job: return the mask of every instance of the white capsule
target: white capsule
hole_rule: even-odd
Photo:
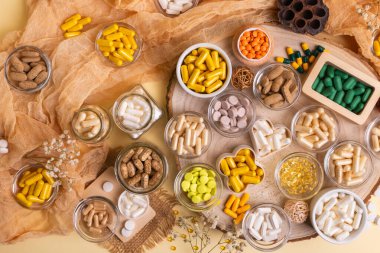
[[[330,211],[337,203],[338,202],[337,198],[331,198],[327,204],[326,204],[324,208],[326,211]]]
[[[118,115],[119,117],[123,117],[125,114],[126,110],[128,106],[127,100],[126,102],[125,100],[121,102],[119,107],[118,110]]]
[[[202,140],[199,136],[196,140],[195,151],[196,155],[199,155],[197,156],[201,155],[202,147]]]
[[[273,134],[273,130],[269,124],[266,120],[257,120],[255,124],[255,128],[259,131],[260,131],[265,135],[269,135]]]
[[[261,214],[271,213],[272,209],[268,207],[260,207],[262,208],[258,208],[257,211],[258,212]]]
[[[95,125],[100,125],[101,123],[99,118],[95,118],[95,119],[86,120],[81,122],[81,126],[85,128],[90,127],[97,126]]]
[[[269,217],[270,221],[271,219],[271,224],[273,224],[273,227],[276,229],[280,228],[280,221],[276,215],[276,212],[272,212],[270,216]]]
[[[182,9],[182,5],[176,4],[172,2],[169,2],[168,7],[169,10],[178,11],[180,12]]]
[[[257,141],[260,143],[261,147],[269,144],[267,139],[264,134],[261,130],[259,130],[256,132],[257,136],[256,134],[257,138]]]
[[[259,214],[257,218],[255,220],[253,227],[254,230],[259,231],[264,220],[264,216],[261,214]]]
[[[258,213],[256,212],[252,213],[250,213],[247,218],[246,228],[248,228],[246,229],[252,228],[256,218],[258,215]]]
[[[124,127],[132,129],[139,129],[140,127],[140,125],[136,123],[129,120],[123,120],[122,124],[123,124]]]
[[[193,3],[187,3],[183,5],[182,8],[181,12],[185,12],[191,8],[193,7]]]
[[[208,145],[209,141],[209,131],[208,129],[204,129],[202,132],[202,145],[203,147]]]
[[[170,15],[179,15],[180,13],[180,11],[168,9],[166,9],[166,13]]]
[[[139,207],[141,208],[136,209],[138,210],[132,211],[131,216],[132,218],[136,218],[140,216],[144,213],[145,209],[146,208]]]
[[[355,230],[357,230],[359,227],[362,219],[362,215],[361,213],[357,213],[354,218],[353,223],[353,225],[352,225]]]
[[[184,150],[184,139],[183,137],[179,137],[178,141],[177,152],[178,155],[182,155]]]
[[[324,203],[320,202],[316,205],[316,211],[315,212],[317,216],[321,215],[323,211],[323,204]]]
[[[335,237],[336,240],[338,241],[342,241],[349,237],[350,233],[346,231],[344,231],[342,232]]]
[[[275,150],[279,150],[281,147],[281,135],[277,134],[274,134],[273,136],[273,140],[274,148]]]
[[[0,154],[7,154],[9,152],[8,148],[0,148]]]
[[[305,139],[306,138],[301,137],[297,137],[297,141],[302,145],[309,148],[310,149],[312,149],[314,145],[312,145],[314,144],[310,142]]]
[[[167,0],[159,0],[159,3],[162,9],[166,10],[168,6],[169,1]]]
[[[141,198],[136,196],[132,198],[132,202],[135,204],[136,204],[141,207],[146,208],[148,205],[147,201],[143,198]]]
[[[258,231],[252,228],[248,228],[250,229],[248,230],[251,235],[252,236],[257,240],[259,241],[262,240],[262,236],[257,232]]]
[[[8,141],[4,139],[0,139],[0,148],[7,148],[8,146]]]

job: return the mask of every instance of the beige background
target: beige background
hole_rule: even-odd
[[[0,253],[29,253],[33,252],[44,253],[51,253],[53,250],[55,253],[78,252],[90,252],[95,253],[108,252],[95,244],[89,243],[83,240],[74,232],[67,236],[51,236],[35,239],[30,239],[26,241],[11,245],[0,245]],[[323,252],[346,253],[362,251],[363,252],[377,252],[378,250],[376,239],[379,240],[380,231],[380,227],[370,226],[366,232],[356,241],[349,245],[341,246],[337,246],[331,245],[319,238],[301,242],[294,243],[290,243],[280,250],[280,252],[304,253],[306,250],[308,253],[319,252]],[[0,0],[0,39],[8,32],[13,30],[22,29],[26,22],[26,9],[24,0]],[[162,133],[167,118],[163,118],[144,136],[141,141],[148,140],[163,148],[168,156],[173,169],[174,161],[169,152],[166,148],[163,140]],[[177,246],[176,252],[191,252],[189,246],[184,244],[179,240],[171,243],[165,241],[148,253],[157,253],[170,252],[170,246]],[[149,85],[149,91],[158,102],[163,109],[165,106],[165,95],[162,91],[167,90],[162,83],[161,84]],[[119,131],[114,129],[109,140],[114,146],[120,145],[124,145],[130,142],[130,139],[121,134]],[[164,187],[172,193],[172,184],[175,173],[172,170]],[[214,232],[212,238],[214,243],[219,237],[219,232]],[[244,252],[256,252],[247,248]],[[376,201],[380,211],[380,200]],[[185,212],[180,209],[181,213]],[[40,28],[43,29],[43,24]]]

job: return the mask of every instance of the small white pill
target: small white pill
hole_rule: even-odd
[[[136,225],[134,221],[132,220],[127,220],[124,225],[125,229],[129,231],[133,231],[135,229]]]
[[[113,183],[106,181],[105,183],[104,181],[102,188],[103,186],[103,191],[107,192],[111,192],[113,189]]]
[[[125,228],[122,228],[121,233],[123,237],[128,238],[133,234],[133,231],[130,231]]]

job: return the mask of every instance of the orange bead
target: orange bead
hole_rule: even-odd
[[[258,45],[257,44],[254,48],[255,51],[259,51],[260,50],[260,46]]]
[[[263,43],[263,47],[264,46],[268,48],[269,47],[269,43],[268,42],[264,42],[266,43]]]
[[[243,50],[242,53],[242,54],[246,56],[248,53],[248,51],[247,50]]]
[[[253,37],[257,37],[257,35],[258,35],[256,30],[252,32]]]
[[[253,47],[249,44],[244,48],[250,51],[252,48]]]
[[[258,43],[260,40],[260,38],[256,37],[254,40],[254,42]]]
[[[250,32],[248,31],[244,33],[243,36],[248,37],[250,37]]]
[[[263,46],[261,46],[260,50],[264,52],[267,50],[267,47]]]
[[[263,55],[259,54],[261,55],[256,55],[257,57],[257,59],[259,59],[263,57]]]
[[[240,51],[241,51],[245,49],[245,46],[240,45],[242,46],[239,47]]]
[[[243,40],[242,43],[243,46],[245,46],[249,43],[245,40]]]
[[[249,59],[253,59],[254,58],[254,54],[250,53],[247,55],[248,60]]]

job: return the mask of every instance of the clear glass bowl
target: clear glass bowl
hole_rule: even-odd
[[[380,159],[380,151],[376,152],[373,147],[371,139],[372,133],[371,133],[373,128],[379,126],[380,129],[380,116],[378,117],[377,117],[372,121],[370,123],[367,127],[367,130],[366,128],[364,139],[367,149],[371,151],[372,155],[377,159]]]
[[[214,168],[207,164],[198,163],[192,164],[180,170],[177,175],[174,181],[174,192],[177,199],[180,203],[188,209],[195,212],[202,212],[210,209],[219,203],[221,195],[223,191],[223,183],[221,178],[218,172]],[[181,187],[181,183],[186,173],[190,171],[196,167],[201,167],[215,172],[216,192],[214,196],[210,200],[201,202],[202,203],[195,204],[188,198],[187,193],[183,191]]]
[[[94,105],[83,105],[79,110],[75,112],[73,118],[71,122],[72,131],[77,138],[81,141],[90,144],[95,144],[100,142],[106,139],[110,132],[111,128],[110,122],[110,118],[108,114],[102,107]],[[100,120],[100,124],[101,124],[100,130],[94,137],[90,138],[84,136],[75,128],[75,124],[77,120],[79,115],[82,112],[91,112],[95,113]]]
[[[112,202],[108,199],[104,197],[100,196],[91,196],[79,202],[76,207],[73,214],[73,224],[76,231],[82,238],[90,242],[99,243],[107,240],[113,236],[116,228],[119,222],[118,210]],[[95,202],[99,202],[105,204],[107,213],[112,216],[111,222],[104,228],[102,229],[102,233],[98,234],[91,232],[87,227],[86,223],[82,217],[82,210],[88,205]]]
[[[290,232],[290,222],[288,217],[284,210],[280,207],[276,205],[268,203],[264,203],[256,205],[247,212],[244,217],[242,224],[242,229],[243,235],[246,241],[254,248],[260,251],[268,252],[277,250],[284,246],[287,242],[289,238]],[[276,210],[278,214],[282,219],[281,232],[277,241],[273,242],[257,241],[249,232],[249,226],[247,223],[247,218],[249,214],[255,212],[259,208],[270,208]]]
[[[25,46],[21,46],[16,48],[10,53],[5,62],[4,66],[4,70],[5,78],[8,84],[13,88],[19,91],[30,94],[33,93],[37,92],[43,89],[49,82],[51,78],[52,74],[52,67],[51,62],[48,56],[40,49],[36,47],[27,45]],[[11,81],[8,75],[8,74],[10,67],[10,59],[15,55],[24,50],[26,50],[35,51],[39,53],[41,58],[45,62],[48,75],[45,81],[41,83],[36,87],[32,89],[24,89],[20,87],[16,84]]]
[[[244,93],[243,92],[230,90],[222,93],[212,99],[208,107],[208,118],[211,123],[211,126],[219,133],[225,137],[230,138],[235,138],[242,135],[243,134],[248,132],[252,127],[255,121],[256,117],[256,113],[254,104],[250,97]],[[247,125],[247,127],[236,132],[233,132],[229,130],[223,130],[220,123],[216,122],[214,122],[212,114],[213,114],[214,110],[214,106],[217,101],[222,101],[226,100],[229,96],[235,96],[240,100],[245,99],[249,101],[249,104],[246,109]]]
[[[118,209],[121,214],[128,219],[136,219],[144,215],[146,212],[149,206],[149,196],[147,195],[139,195],[130,193],[127,191],[123,191],[120,195],[118,199]],[[127,214],[124,212],[124,208],[122,206],[122,198],[127,195],[132,196],[138,196],[145,199],[147,204],[147,206],[144,211],[145,212],[141,213],[138,217],[132,217],[132,216]]]
[[[171,118],[166,125],[164,134],[164,138],[167,145],[170,148],[173,153],[177,154],[178,157],[189,159],[194,158],[201,156],[205,153],[206,153],[212,141],[212,133],[210,125],[206,118],[201,114],[196,112],[192,112],[188,111],[178,115]],[[202,154],[198,156],[195,154],[186,154],[178,155],[175,150],[171,149],[171,140],[169,137],[169,130],[174,121],[178,119],[181,115],[190,116],[202,117],[204,121],[203,122],[205,125],[205,129],[209,129],[209,138],[208,143],[206,146],[202,147],[201,153]]]
[[[256,74],[254,78],[253,85],[253,92],[257,99],[267,108],[275,111],[279,111],[287,109],[294,105],[297,101],[301,93],[301,91],[302,87],[300,78],[298,72],[291,67],[290,65],[279,63],[272,63],[268,65],[267,65],[259,70]],[[258,89],[257,87],[260,83],[264,75],[266,75],[273,69],[278,66],[281,66],[290,71],[293,73],[296,81],[296,85],[298,86],[298,90],[296,96],[291,104],[286,102],[285,103],[283,107],[273,108],[265,104],[262,98],[261,97],[261,93]]]
[[[297,144],[301,147],[311,151],[318,152],[323,152],[325,151],[333,145],[336,144],[339,138],[340,129],[340,125],[338,119],[333,111],[328,108],[328,107],[321,105],[312,105],[304,107],[295,114],[292,120],[291,125],[291,130],[293,138]],[[326,114],[333,118],[333,119],[336,124],[335,130],[336,136],[336,137],[335,141],[329,141],[324,145],[321,148],[317,149],[315,148],[311,149],[308,147],[301,144],[297,139],[297,132],[295,131],[295,127],[299,118],[300,118],[303,113],[307,113],[316,112],[318,108],[323,108]]]
[[[154,0],[157,10],[160,12],[164,15],[168,17],[172,17],[173,18],[178,16],[184,13],[184,12],[177,15],[171,14],[167,14],[165,10],[165,9],[162,8],[159,2],[159,0]],[[193,6],[189,9],[187,11],[197,6],[198,5],[200,0],[193,0],[192,3],[193,1]]]
[[[278,163],[275,170],[275,181],[278,188],[284,195],[286,198],[290,199],[303,200],[307,200],[311,198],[317,194],[321,189],[323,185],[324,177],[323,169],[319,162],[315,157],[308,153],[299,152],[295,152],[288,155],[278,162]],[[280,176],[281,168],[284,163],[288,160],[297,157],[304,158],[310,161],[315,164],[316,168],[316,174],[317,182],[313,190],[303,193],[295,195],[290,193],[282,186]]]
[[[96,50],[101,58],[105,63],[106,65],[118,68],[119,67],[125,67],[137,61],[140,56],[142,51],[143,43],[142,39],[136,29],[132,26],[126,23],[120,22],[113,22],[104,26],[98,33],[95,40],[95,46]],[[98,45],[96,41],[102,37],[103,30],[114,24],[116,24],[120,27],[123,27],[132,30],[136,32],[135,39],[136,43],[138,47],[135,51],[133,57],[134,55],[134,60],[131,62],[125,61],[124,60],[122,65],[118,66],[104,56]]]
[[[157,103],[141,85],[137,85],[131,90],[120,95],[114,103],[112,109],[111,108],[113,120],[118,128],[122,131],[130,135],[131,138],[136,139],[140,137],[144,133],[149,130],[154,123],[161,117],[163,113],[161,109],[157,105]],[[139,129],[131,129],[126,127],[122,124],[122,120],[118,116],[118,111],[122,101],[130,96],[138,96],[142,97],[146,101],[147,101],[150,106],[151,112],[151,116],[149,120],[146,125]]]
[[[18,203],[16,196],[17,193],[21,192],[22,188],[18,184],[18,183],[22,177],[24,172],[29,171],[33,172],[40,168],[47,169],[41,164],[30,164],[22,167],[21,167],[15,175],[13,181],[12,188],[12,192],[17,202]],[[43,203],[41,204],[37,203],[33,203],[31,207],[28,207],[28,209],[38,210],[45,209],[52,205],[56,198],[57,198],[59,190],[59,186],[58,185],[54,187],[53,188],[50,198]],[[25,206],[20,204],[22,206],[26,208]]]
[[[373,33],[372,35],[371,46],[371,50],[372,54],[376,57],[380,57],[380,56],[376,56],[373,45],[373,42],[379,38],[380,34],[380,29],[376,29]]]
[[[122,149],[119,153],[116,159],[114,169],[115,175],[117,180],[124,189],[129,192],[136,194],[148,194],[155,191],[163,184],[167,177],[169,168],[168,163],[166,158],[158,148],[151,144],[139,142],[136,142]],[[121,173],[121,167],[122,161],[127,152],[131,149],[137,148],[139,147],[150,148],[159,156],[162,162],[163,166],[163,172],[160,180],[154,185],[150,186],[146,188],[130,186],[127,184]]]
[[[373,173],[374,167],[373,169],[373,164],[371,156],[369,150],[361,144],[359,142],[353,141],[347,140],[349,141],[343,141],[331,147],[327,152],[324,159],[324,163],[325,173],[328,179],[332,182],[337,186],[341,188],[349,189],[356,188],[365,184],[371,176]],[[338,183],[336,179],[332,176],[330,172],[331,164],[331,155],[338,149],[346,144],[350,144],[354,146],[358,146],[361,147],[361,152],[363,153],[367,156],[366,167],[365,165],[366,170],[364,174],[363,175],[363,180],[362,182],[355,185],[349,186],[344,183],[344,180],[342,183]]]

